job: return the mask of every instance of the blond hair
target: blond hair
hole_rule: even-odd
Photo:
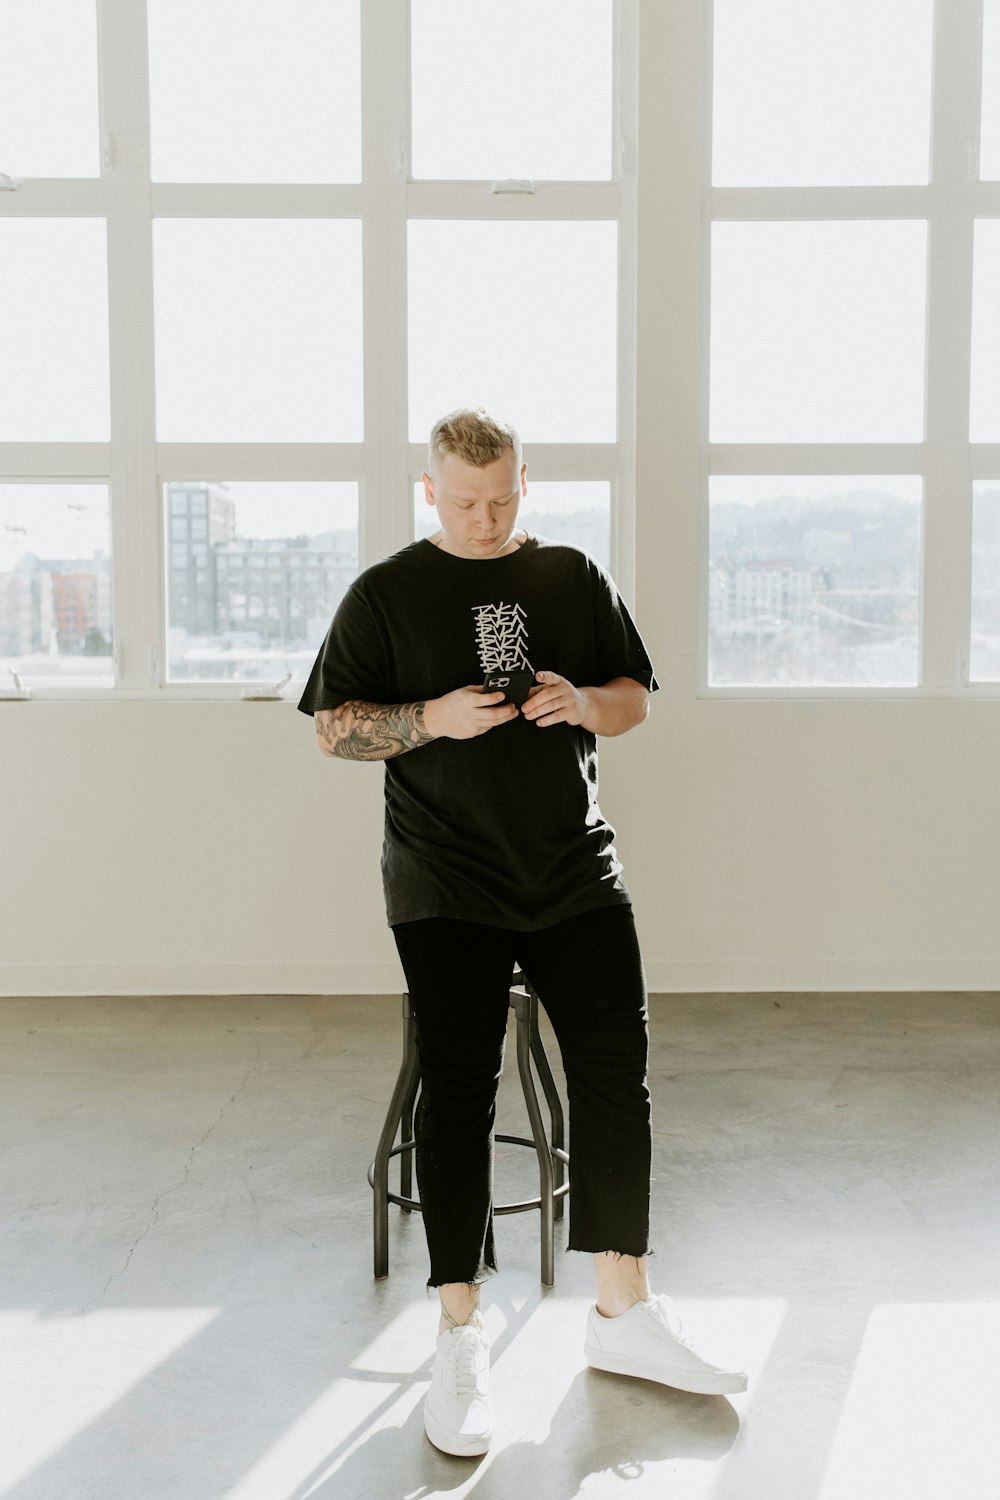
[[[430,435],[428,468],[433,475],[440,458],[446,454],[455,454],[462,462],[477,467],[484,467],[500,458],[506,448],[514,452],[518,470],[522,462],[520,437],[512,425],[492,415],[481,407],[476,409],[460,408],[439,419],[435,424]]]

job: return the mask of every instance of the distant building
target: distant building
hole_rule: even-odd
[[[224,483],[175,483],[168,484],[167,559],[169,625],[183,628],[193,635],[212,635],[216,629],[217,605],[214,547],[235,537],[235,505]]]
[[[47,649],[52,630],[51,579],[37,572],[37,560],[33,556],[22,560],[14,571],[0,575],[0,656],[16,658]]]
[[[306,643],[310,637],[310,621],[318,617],[329,621],[357,571],[357,548],[354,532],[339,536],[233,541],[218,545],[214,556],[217,575],[217,632],[256,630],[262,646]]]
[[[314,644],[317,619],[326,627],[357,570],[357,544],[355,531],[268,539],[237,537],[234,503],[224,483],[170,483],[168,490],[168,578],[169,624],[195,637],[220,638],[230,633],[261,648]]]
[[[92,559],[50,559],[24,553],[13,572],[0,575],[0,655],[17,658],[39,653],[110,655],[112,647],[112,611],[110,561],[106,553],[98,549]]]
[[[809,614],[817,589],[817,570],[797,568],[790,562],[745,563],[736,567],[724,561],[713,566],[710,581],[710,625],[714,628],[730,627],[759,620],[771,622],[779,620],[791,624],[801,624]]]

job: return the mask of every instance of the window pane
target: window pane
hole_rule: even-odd
[[[919,441],[923,438],[924,322],[926,263],[925,221],[819,222],[716,222],[712,237],[710,440],[715,441],[836,442]]]
[[[108,441],[110,433],[106,227],[103,220],[82,218],[6,218],[0,222],[0,286],[3,292],[3,327],[0,339],[0,441]]]
[[[4,0],[0,12],[0,170],[16,178],[49,177],[96,177],[100,175],[96,20],[95,0]]]
[[[167,582],[168,681],[229,681],[275,683],[292,671],[295,681],[305,681],[340,599],[358,572],[358,486],[353,482],[294,482],[170,483],[164,487],[164,515],[170,519]],[[186,535],[180,540],[175,528],[180,519]]]
[[[926,183],[929,179],[932,22],[933,0],[770,0],[764,5],[738,0],[714,0],[713,182],[718,185],[768,185]]]
[[[183,220],[154,221],[154,263],[158,437],[164,441],[358,441],[362,440],[361,227],[358,220]]]
[[[1000,220],[978,220],[974,228],[974,254],[970,415],[970,439],[975,442],[1000,442],[1000,362],[996,356],[1000,344]]]
[[[285,0],[278,6],[255,0],[148,0],[152,178],[157,181],[307,183],[361,181],[359,0]]]
[[[580,548],[605,567],[610,567],[610,484],[606,481],[531,481],[529,463],[528,494],[521,499],[517,519],[518,527],[539,535]],[[419,539],[429,537],[439,529],[435,507],[427,505],[423,483],[414,485],[414,538]]]
[[[983,40],[982,127],[980,162],[980,177],[985,180],[1000,180],[1000,0],[985,0]]]
[[[1000,481],[976,482],[973,487],[973,534],[970,681],[1000,681]]]
[[[613,26],[611,0],[506,0],[502,6],[477,0],[412,0],[412,171],[414,178],[465,179],[610,179],[611,166]]]
[[[791,477],[713,476],[710,481],[709,684],[811,685],[824,684],[913,685],[917,682],[921,521],[919,476]]]
[[[617,225],[611,221],[507,222],[414,220],[409,224],[409,373],[411,441],[426,441],[437,418],[461,406],[484,406],[511,421],[525,442],[614,442],[616,434]]]
[[[113,686],[109,491],[106,486],[94,484],[5,484],[0,487],[0,686],[12,688],[11,667],[26,687]]]

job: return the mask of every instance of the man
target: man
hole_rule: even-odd
[[[482,410],[461,409],[435,423],[423,485],[441,529],[362,572],[339,606],[298,707],[314,716],[319,748],[326,757],[385,761],[386,816],[382,868],[387,911],[417,1022],[421,1085],[415,1123],[417,1177],[440,1321],[424,1428],[438,1449],[463,1456],[486,1452],[492,1431],[487,1339],[478,1307],[480,1284],[497,1271],[492,1217],[492,1134],[513,966],[517,963],[535,988],[555,1028],[565,1068],[570,1112],[570,1249],[593,1254],[598,1294],[589,1314],[584,1352],[590,1365],[708,1394],[743,1390],[747,1377],[709,1362],[691,1348],[667,1299],[651,1296],[647,1278],[650,1160],[647,1003],[643,971],[621,864],[597,800],[597,735],[622,735],[645,720],[657,682],[641,639],[608,574],[583,553],[516,527],[527,475],[516,430]]]

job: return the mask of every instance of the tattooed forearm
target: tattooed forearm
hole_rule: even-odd
[[[382,705],[352,700],[335,709],[315,711],[314,719],[320,750],[325,756],[364,761],[384,760],[406,752],[429,742],[436,737],[428,731],[424,716],[425,702],[391,705]]]

